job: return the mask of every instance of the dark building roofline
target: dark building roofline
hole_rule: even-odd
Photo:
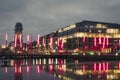
[[[76,23],[77,28],[78,27],[82,26],[81,27],[85,25],[90,25],[93,24],[91,25],[102,24],[107,25],[109,27],[115,28],[120,28],[120,25],[120,24],[114,23],[102,22],[94,21],[84,20],[84,21]],[[118,26],[119,26],[119,27],[118,27]]]

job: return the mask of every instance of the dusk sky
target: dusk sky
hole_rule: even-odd
[[[120,23],[120,0],[0,0],[0,44],[1,44],[5,43],[5,35],[7,32],[8,36],[9,42],[13,40],[14,30],[14,29],[16,22],[20,22],[24,25],[23,26],[24,43],[26,41],[25,38],[27,34],[29,34],[33,36],[34,40],[37,38],[37,34],[44,35],[57,30],[58,29],[66,26],[70,24],[74,24],[74,23],[83,21],[84,20],[99,21],[103,22]]]

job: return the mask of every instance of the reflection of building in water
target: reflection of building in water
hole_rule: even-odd
[[[14,62],[14,80],[22,80],[22,67],[21,63],[22,65],[22,60],[18,60]]]
[[[44,71],[51,73],[49,74],[56,76],[54,77],[58,77],[62,80],[89,80],[87,79],[96,80],[120,80],[120,62],[118,61],[109,62],[105,61],[101,62],[85,62],[83,63],[76,60],[70,61],[69,62],[64,59],[59,59],[55,58],[57,59],[39,59],[25,60],[19,61],[21,60],[14,61],[14,76],[15,80],[22,80],[22,75],[23,77],[22,70],[22,66],[26,66],[25,71],[26,72],[28,73],[32,71],[30,70],[34,68],[31,68],[32,65],[36,66],[35,68],[37,69],[35,69],[37,72],[39,76],[41,74],[39,74],[41,70]],[[11,60],[10,65],[13,66],[13,60]],[[9,69],[8,72],[6,67],[4,71],[9,73]]]

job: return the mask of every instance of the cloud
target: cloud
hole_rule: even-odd
[[[120,11],[119,4],[120,6],[120,0],[0,0],[0,30],[1,40],[0,44],[2,44],[4,41],[4,37],[3,35],[7,33],[9,34],[9,36],[13,36],[14,32],[14,27],[17,21],[18,22],[22,22],[24,30],[23,28],[24,39],[27,34],[30,34],[35,37],[33,38],[36,39],[36,35],[39,34],[44,35],[56,30],[63,27],[68,25],[71,24],[82,21],[83,20],[89,20],[106,22],[119,23],[120,23],[120,19],[119,15]],[[14,39],[10,37],[9,40],[10,41]]]

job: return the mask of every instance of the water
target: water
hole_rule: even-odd
[[[91,62],[85,62],[77,60],[71,59],[68,60],[64,59],[46,59],[42,58],[44,59],[22,59],[24,60],[16,59],[1,59],[0,62],[0,80],[120,80],[120,61],[103,61],[95,62],[97,61]]]

